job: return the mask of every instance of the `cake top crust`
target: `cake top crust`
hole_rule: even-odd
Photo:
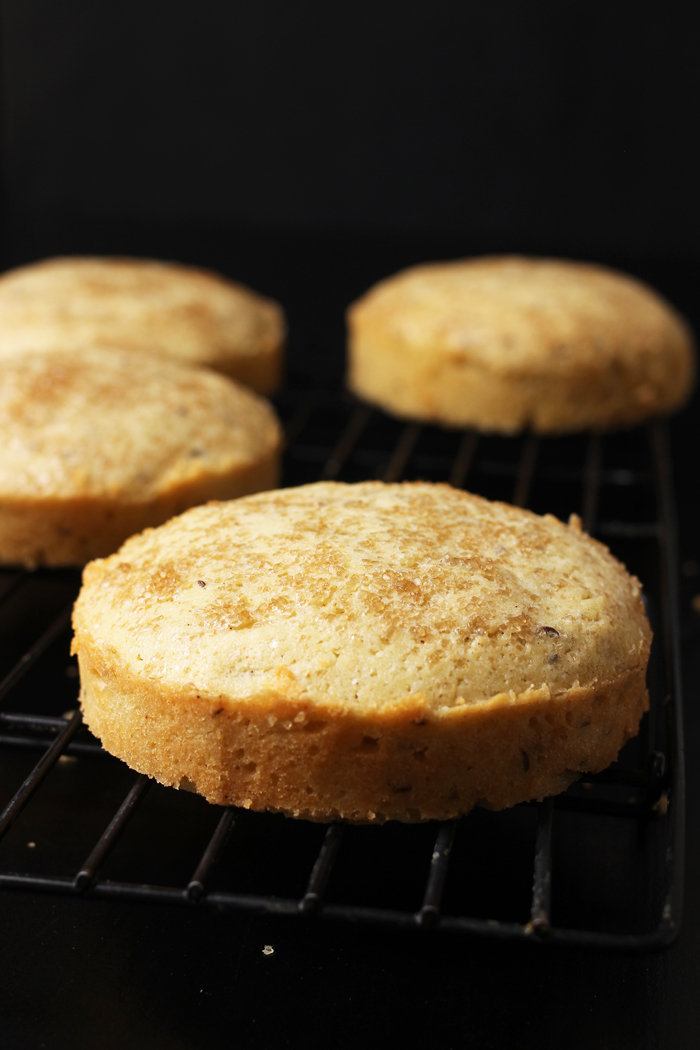
[[[97,347],[91,350],[38,352],[0,360],[0,497],[8,499],[56,499],[92,497],[144,502],[193,478],[217,474],[250,464],[272,454],[281,442],[281,431],[274,411],[266,400],[211,370],[125,350]]]
[[[76,649],[89,648],[92,658],[165,695],[219,697],[222,703],[271,703],[284,696],[312,705],[386,715],[408,702],[436,712],[481,703],[505,694],[513,699],[544,687],[554,695],[577,686],[601,686],[645,664],[651,637],[637,582],[604,546],[583,534],[577,518],[568,525],[439,484],[369,482],[352,485],[326,482],[197,507],[160,527],[130,539],[114,556],[88,564],[74,616]]]
[[[97,257],[50,258],[0,275],[0,357],[34,349],[58,350],[103,345],[129,348],[203,364],[214,363],[229,356],[249,358],[279,346],[285,338],[284,314],[277,303],[213,272],[178,264],[145,259]]]
[[[564,260],[510,256],[493,256],[414,266],[380,282],[349,308],[349,326],[380,331],[409,348],[422,348],[440,357],[477,363],[499,374],[530,376],[546,372],[554,377],[579,372],[583,377],[616,367],[641,371],[650,383],[668,384],[668,374],[680,369],[679,384],[686,387],[692,383],[694,346],[692,335],[683,318],[659,295],[641,281],[602,266]]]

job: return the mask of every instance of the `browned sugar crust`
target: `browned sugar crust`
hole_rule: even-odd
[[[93,558],[114,552],[129,535],[164,521],[188,507],[215,498],[228,498],[273,487],[278,483],[281,430],[269,403],[225,377],[207,370],[129,351],[102,348],[69,352],[36,352],[0,360],[0,563],[26,565],[82,565]]]
[[[561,791],[582,772],[604,769],[636,730],[647,703],[645,678],[651,635],[636,582],[602,545],[582,534],[576,519],[569,526],[440,485],[375,483],[352,485],[322,483],[201,507],[127,542],[115,556],[88,565],[73,617],[84,717],[108,750],[164,784],[195,789],[214,803],[275,810],[306,819],[364,821],[445,819],[467,812],[476,804],[498,808]]]
[[[187,266],[144,259],[75,257],[50,259],[8,272],[0,278],[0,357],[35,350],[60,350],[110,346],[164,356],[214,368],[264,395],[280,386],[286,329],[284,314],[279,304],[215,273]]]
[[[529,427],[538,432],[551,433],[625,426],[680,407],[691,393],[695,371],[693,338],[687,324],[659,295],[638,280],[602,267],[558,260],[511,257],[489,257],[417,266],[380,282],[349,308],[349,387],[357,394],[399,416],[510,434]]]

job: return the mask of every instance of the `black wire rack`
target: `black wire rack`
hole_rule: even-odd
[[[377,827],[327,826],[209,805],[197,796],[159,786],[107,754],[83,726],[77,704],[77,668],[68,654],[71,607],[79,586],[79,573],[70,571],[4,572],[0,574],[1,681],[0,686],[0,889],[46,891],[77,896],[329,918],[556,945],[647,951],[671,944],[679,930],[683,898],[684,782],[680,683],[675,506],[668,436],[663,422],[617,435],[543,439],[533,436],[501,438],[399,422],[339,392],[286,391],[277,401],[287,432],[285,485],[324,479],[437,480],[564,518],[579,512],[587,531],[601,539],[641,578],[655,635],[649,673],[651,706],[639,734],[605,773],[584,777],[561,796],[495,813],[477,809],[459,821]]]

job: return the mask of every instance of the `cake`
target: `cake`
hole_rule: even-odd
[[[273,409],[265,399],[210,370],[128,350],[97,348],[90,350],[35,352],[0,359],[0,563],[28,567],[78,565],[116,550],[127,537],[151,525],[158,525],[189,507],[213,498],[231,498],[277,485],[282,432]]]
[[[378,283],[348,309],[348,385],[358,396],[404,418],[506,434],[528,429],[544,434],[626,427],[681,407],[690,394],[694,378],[694,344],[688,325],[667,302],[642,282],[604,267],[560,260],[513,257],[488,257],[416,266]]]
[[[497,809],[562,791],[584,772],[598,772],[614,760],[625,741],[635,733],[648,702],[645,678],[651,636],[637,580],[573,519],[568,524],[438,484],[365,482],[353,485],[326,482],[207,504],[129,540],[115,555],[88,564],[74,612],[74,650],[79,660],[83,717],[107,750],[162,783],[199,792],[213,803],[280,812],[316,821],[384,822],[453,818],[479,805]]]
[[[111,346],[174,358],[182,362],[209,366],[264,394],[271,393],[280,383],[286,329],[284,315],[277,303],[215,273],[187,266],[144,259],[83,257],[49,259],[7,272],[0,277],[0,357],[36,350],[59,350]]]

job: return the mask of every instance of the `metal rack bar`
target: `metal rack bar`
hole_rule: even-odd
[[[619,951],[639,951],[658,950],[672,943],[676,933],[672,923],[664,922],[653,932],[641,934],[610,934],[565,928],[553,928],[546,938],[537,937],[530,925],[462,917],[441,916],[435,925],[442,931],[460,935],[468,934],[489,939],[532,941],[554,945],[593,949],[613,949]],[[176,887],[143,885],[105,880],[95,882],[88,893],[92,897],[184,906],[190,902],[185,891]],[[216,892],[204,895],[196,906],[222,910],[243,910],[251,912],[291,916],[299,914],[299,901],[290,899]],[[416,930],[415,914],[388,909],[346,905],[325,904],[320,914],[332,920]],[[4,875],[0,876],[0,888],[56,892],[73,895],[77,892],[74,879],[53,876]]]
[[[456,832],[457,820],[451,820],[440,825],[431,859],[429,874],[424,895],[422,907],[416,916],[416,920],[419,926],[426,927],[434,925],[439,918],[441,901],[448,872],[450,858]]]
[[[535,468],[540,445],[539,436],[531,434],[526,437],[518,467],[514,492],[512,503],[518,507],[525,507],[528,501],[530,489],[534,475]]]
[[[644,787],[644,799],[647,806],[651,807],[661,798],[667,779],[667,763],[665,753],[658,751],[650,751],[647,761],[646,780]]]
[[[0,683],[0,701],[2,701],[9,691],[18,683],[49,647],[70,624],[72,612],[72,604],[65,608],[40,637],[25,653]]]
[[[664,628],[664,641],[666,680],[665,708],[668,743],[669,775],[669,809],[670,829],[669,842],[665,857],[667,891],[662,912],[663,918],[670,930],[669,936],[678,932],[682,917],[685,851],[685,762],[682,715],[682,685],[680,639],[678,563],[678,531],[675,516],[675,500],[672,463],[666,426],[657,422],[650,428],[650,434],[661,522],[659,533],[659,554],[662,571],[661,597]]]
[[[0,726],[5,725],[9,727],[16,726],[20,726],[25,729],[38,731],[49,730],[61,731],[65,726],[67,719],[60,716],[48,716],[31,714],[0,712]]]
[[[237,810],[230,808],[224,812],[187,887],[186,894],[191,901],[199,901],[205,892],[206,882],[213,868],[235,825]]]
[[[382,474],[382,480],[386,482],[395,482],[399,480],[404,472],[422,431],[422,425],[411,423],[405,426],[389,462]]]
[[[70,741],[82,724],[82,717],[80,711],[76,711],[70,720],[27,777],[3,812],[0,816],[0,839],[7,832],[58,760]]]
[[[552,838],[554,798],[546,798],[539,808],[535,854],[531,911],[529,927],[538,935],[549,935],[552,930],[550,919],[551,904],[552,854]]]
[[[479,439],[478,433],[471,431],[464,434],[461,440],[449,477],[449,484],[456,488],[463,488],[475,457]]]
[[[354,411],[338,443],[327,460],[318,480],[333,480],[337,477],[356,446],[372,415],[372,411],[368,406],[360,405]]]
[[[0,732],[0,745],[28,749],[47,749],[66,726],[66,717],[32,715],[4,712],[0,712],[0,731],[3,727],[12,731],[6,733]],[[106,754],[99,741],[93,738],[88,741],[71,740],[65,750],[65,754]],[[22,735],[13,730],[22,729],[35,735]]]
[[[616,763],[596,774],[583,774],[578,783],[588,783],[592,785],[613,785],[631,787],[637,790],[642,790],[646,788],[648,781],[648,771],[643,769],[627,769],[620,766]]]
[[[11,734],[5,735],[0,733],[0,745],[26,750],[44,750],[52,744],[53,740],[37,737],[30,737]],[[63,753],[68,756],[93,756],[108,754],[98,742],[76,741],[71,741]]]
[[[115,844],[148,789],[150,782],[147,776],[140,774],[103,834],[78,873],[75,878],[75,885],[80,890],[86,890],[96,877],[99,868]]]
[[[327,831],[322,845],[313,867],[306,891],[299,905],[299,910],[305,914],[315,913],[321,907],[324,893],[344,835],[344,826],[339,824],[331,824]]]

